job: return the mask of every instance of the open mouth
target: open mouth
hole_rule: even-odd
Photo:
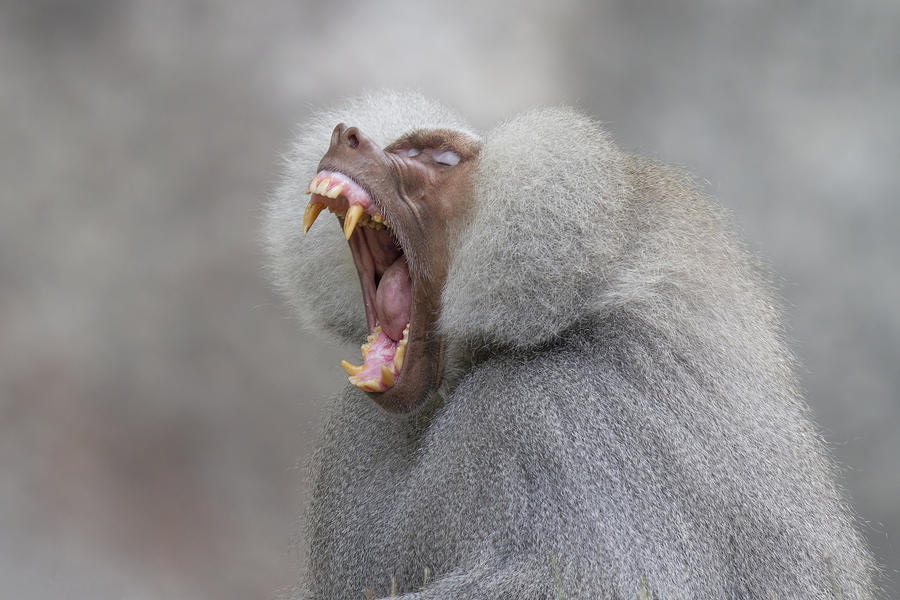
[[[309,182],[307,193],[312,195],[303,219],[303,232],[307,232],[323,209],[327,209],[338,217],[351,250],[360,280],[369,333],[366,342],[361,345],[363,364],[355,365],[345,361],[341,363],[353,385],[368,392],[383,392],[394,386],[401,376],[409,338],[413,291],[413,287],[405,255],[381,209],[377,207],[370,193],[347,175],[336,171],[322,170]]]

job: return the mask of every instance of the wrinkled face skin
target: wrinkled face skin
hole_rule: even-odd
[[[362,347],[364,362],[359,366],[341,362],[352,382],[386,410],[400,414],[415,411],[441,382],[444,346],[436,329],[442,288],[447,275],[450,242],[469,209],[470,176],[478,161],[479,143],[470,137],[454,130],[421,130],[408,134],[382,149],[355,127],[338,124],[333,132],[330,144],[307,191],[312,195],[304,217],[303,230],[307,232],[320,212],[325,208],[337,215],[359,273],[369,335]]]

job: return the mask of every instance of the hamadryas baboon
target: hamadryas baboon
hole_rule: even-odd
[[[415,94],[382,93],[362,97],[316,115],[301,128],[283,183],[268,206],[267,233],[274,279],[307,325],[362,347],[362,356],[342,363],[350,378],[336,399],[312,467],[313,501],[308,515],[309,563],[299,596],[326,600],[397,594],[409,600],[443,599],[650,598],[667,599],[872,598],[873,562],[835,483],[834,468],[798,391],[775,305],[756,264],[735,240],[719,208],[680,171],[620,151],[596,122],[568,108],[545,109],[522,114],[481,137],[444,108]]]

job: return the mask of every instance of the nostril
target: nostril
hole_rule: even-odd
[[[356,134],[350,134],[347,138],[348,144],[351,149],[356,149],[359,145],[359,140]]]

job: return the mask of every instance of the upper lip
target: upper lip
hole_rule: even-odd
[[[305,233],[309,229],[321,210],[326,207],[340,216],[347,216],[344,226],[345,238],[349,239],[358,223],[380,229],[382,225],[386,226],[384,213],[376,203],[369,189],[353,178],[337,170],[321,169],[308,184],[307,193],[314,195],[304,214],[303,228]]]

